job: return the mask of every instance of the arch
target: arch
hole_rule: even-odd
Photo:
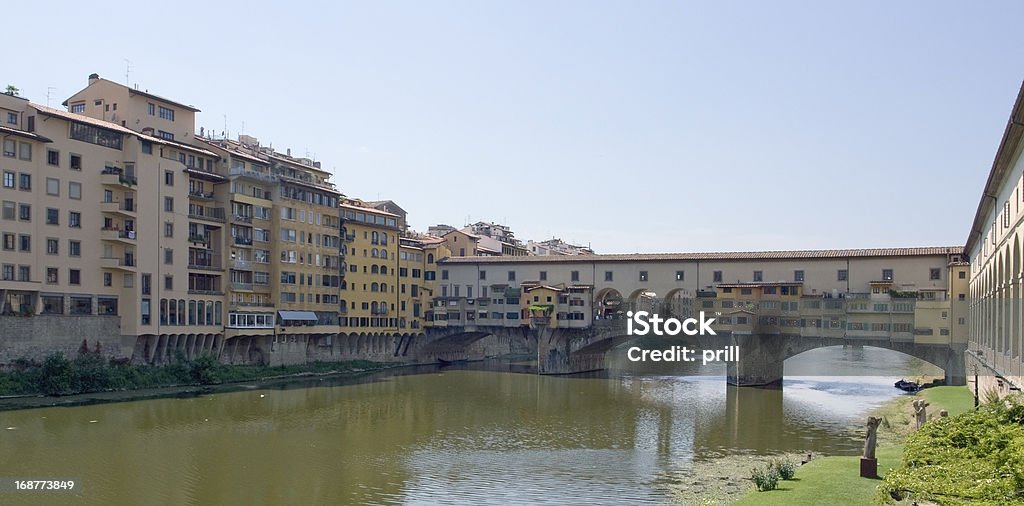
[[[783,361],[811,351],[825,348],[845,346],[850,344],[854,344],[869,348],[875,348],[897,353],[922,360],[944,371],[948,378],[951,372],[950,368],[959,357],[959,353],[947,347],[923,345],[916,345],[910,342],[879,340],[848,342],[827,342],[831,340],[822,340],[817,343],[811,342],[800,342],[808,340],[794,341],[793,346],[787,346],[783,357]]]
[[[379,290],[379,285],[377,282],[373,282],[372,284],[371,282],[371,292],[378,292]]]
[[[428,253],[427,258],[427,263],[430,264],[434,263],[434,256],[432,253]]]
[[[628,299],[628,305],[631,310],[641,310],[655,312],[658,310],[658,294],[652,290],[645,288],[640,288],[632,291]]]
[[[385,275],[388,273],[388,269],[387,266],[383,265],[381,265],[379,269],[380,274]]]
[[[611,319],[624,318],[625,311],[622,307],[623,302],[623,298],[621,294],[618,290],[609,287],[599,291],[595,297],[595,318],[600,319]]]
[[[379,272],[379,268],[376,264],[372,264],[374,265],[371,265],[371,274],[378,274]]]

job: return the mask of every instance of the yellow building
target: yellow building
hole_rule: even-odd
[[[377,209],[358,200],[344,199],[340,206],[341,225],[343,234],[343,245],[346,249],[345,261],[346,269],[342,292],[343,310],[340,324],[343,332],[369,332],[391,334],[399,331],[398,309],[401,295],[396,287],[399,264],[400,232],[405,223],[400,223],[398,215]]]

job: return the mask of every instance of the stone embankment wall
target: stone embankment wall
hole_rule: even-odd
[[[120,318],[115,316],[36,315],[38,316],[0,316],[0,367],[10,366],[16,359],[26,359],[42,361],[48,355],[54,352],[62,352],[67,358],[75,358],[85,339],[90,350],[95,350],[98,344],[103,355],[114,358],[130,358],[136,341],[133,336],[122,337],[120,333]]]

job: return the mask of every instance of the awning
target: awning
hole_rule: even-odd
[[[545,305],[535,304],[529,306],[529,310],[534,311],[549,311],[553,309],[553,305]]]
[[[505,297],[518,297],[522,294],[520,288],[506,288],[505,291]]]
[[[278,312],[280,317],[284,321],[317,321],[318,319],[315,313],[310,311],[290,311],[282,310]]]

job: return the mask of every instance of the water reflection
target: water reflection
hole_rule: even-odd
[[[378,503],[405,504],[470,503],[482,504],[587,502],[596,504],[651,503],[665,500],[660,484],[676,470],[688,468],[697,461],[723,455],[810,450],[831,453],[856,453],[860,447],[849,427],[856,424],[867,409],[896,395],[892,377],[911,375],[918,365],[898,355],[899,361],[886,365],[890,378],[812,377],[786,379],[784,391],[727,387],[722,377],[683,377],[665,373],[622,370],[584,377],[552,377],[461,368],[406,370],[420,374],[377,374],[360,383],[321,380],[184,399],[165,399],[116,404],[0,412],[0,435],[0,476],[75,477],[83,486],[78,498],[86,504],[269,504]],[[846,360],[860,361],[860,367],[886,363],[867,349],[848,356],[848,350],[833,349],[797,356],[830,372]],[[16,499],[31,504],[53,504],[54,497],[6,496],[0,502]]]

